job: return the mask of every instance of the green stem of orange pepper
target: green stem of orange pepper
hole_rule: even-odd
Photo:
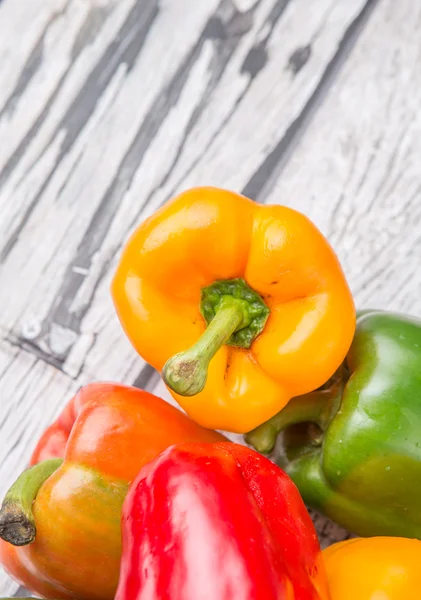
[[[208,326],[200,338],[191,348],[172,357],[165,364],[162,373],[163,379],[170,389],[183,396],[193,396],[202,391],[205,386],[210,361],[224,344],[245,348],[249,348],[252,342],[263,329],[269,314],[269,310],[261,297],[241,279],[218,281],[202,290],[200,310]]]
[[[243,323],[243,308],[235,300],[219,311],[217,315],[194,346],[184,352],[177,354],[167,361],[163,369],[163,377],[166,384],[177,393],[184,396],[190,396],[198,394],[205,386],[210,361],[221,347]]]

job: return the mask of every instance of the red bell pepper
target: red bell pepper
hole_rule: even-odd
[[[123,549],[119,583],[116,600],[265,600],[327,600],[329,594],[319,545],[314,527],[295,485],[281,469],[259,454],[243,446],[223,442],[214,444],[183,444],[170,447],[140,471],[125,500],[122,519]]]

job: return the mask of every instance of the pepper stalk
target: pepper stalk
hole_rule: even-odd
[[[61,465],[63,461],[62,459],[51,459],[42,462],[24,471],[8,491],[3,501],[0,511],[0,538],[9,543],[15,546],[24,546],[34,542],[36,535],[36,528],[32,510],[33,503],[42,485]]]
[[[191,348],[177,354],[168,360],[163,368],[162,374],[164,381],[170,389],[182,396],[194,396],[203,390],[205,386],[210,362],[217,352],[224,344],[244,348],[249,348],[254,340],[263,330],[269,315],[269,310],[261,296],[251,289],[243,279],[233,279],[216,282],[208,287],[202,289],[200,311],[208,326],[200,338]]]

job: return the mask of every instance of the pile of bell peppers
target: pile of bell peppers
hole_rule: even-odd
[[[37,442],[28,466],[7,492],[0,511],[0,564],[18,582],[43,598],[78,600],[374,600],[414,600],[421,597],[421,576],[417,567],[421,552],[421,320],[376,310],[357,311],[341,265],[329,243],[308,218],[289,207],[259,205],[241,195],[215,188],[194,188],[171,200],[139,226],[125,245],[113,278],[111,294],[123,329],[140,356],[160,372],[169,391],[182,410],[145,391],[117,383],[93,383],[81,388]],[[322,550],[306,505],[324,514],[357,537]],[[244,445],[229,441],[223,431],[244,434]]]

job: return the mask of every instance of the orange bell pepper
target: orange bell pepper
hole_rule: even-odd
[[[180,411],[159,398],[141,390],[111,383],[90,384],[81,389],[65,408],[55,423],[46,430],[34,451],[31,461],[33,467],[22,474],[6,496],[0,514],[0,563],[13,578],[35,593],[47,598],[68,598],[88,600],[113,600],[116,591],[120,569],[121,541],[120,521],[122,505],[130,484],[142,467],[171,445],[185,442],[210,443],[225,440],[218,433],[201,428]]]
[[[421,541],[413,539],[390,537],[374,537],[353,539],[335,544],[323,551],[324,560],[331,592],[332,600],[419,600],[421,596]]]
[[[352,297],[337,257],[323,235],[305,216],[287,207],[259,205],[240,195],[216,188],[198,188],[185,192],[166,204],[136,230],[125,247],[112,284],[112,294],[118,315],[126,333],[139,354],[159,371],[163,370],[164,381],[177,401],[195,421],[206,427],[241,433],[251,430],[277,413],[292,397],[312,391],[329,379],[342,362],[353,338],[355,326],[355,310]]]

